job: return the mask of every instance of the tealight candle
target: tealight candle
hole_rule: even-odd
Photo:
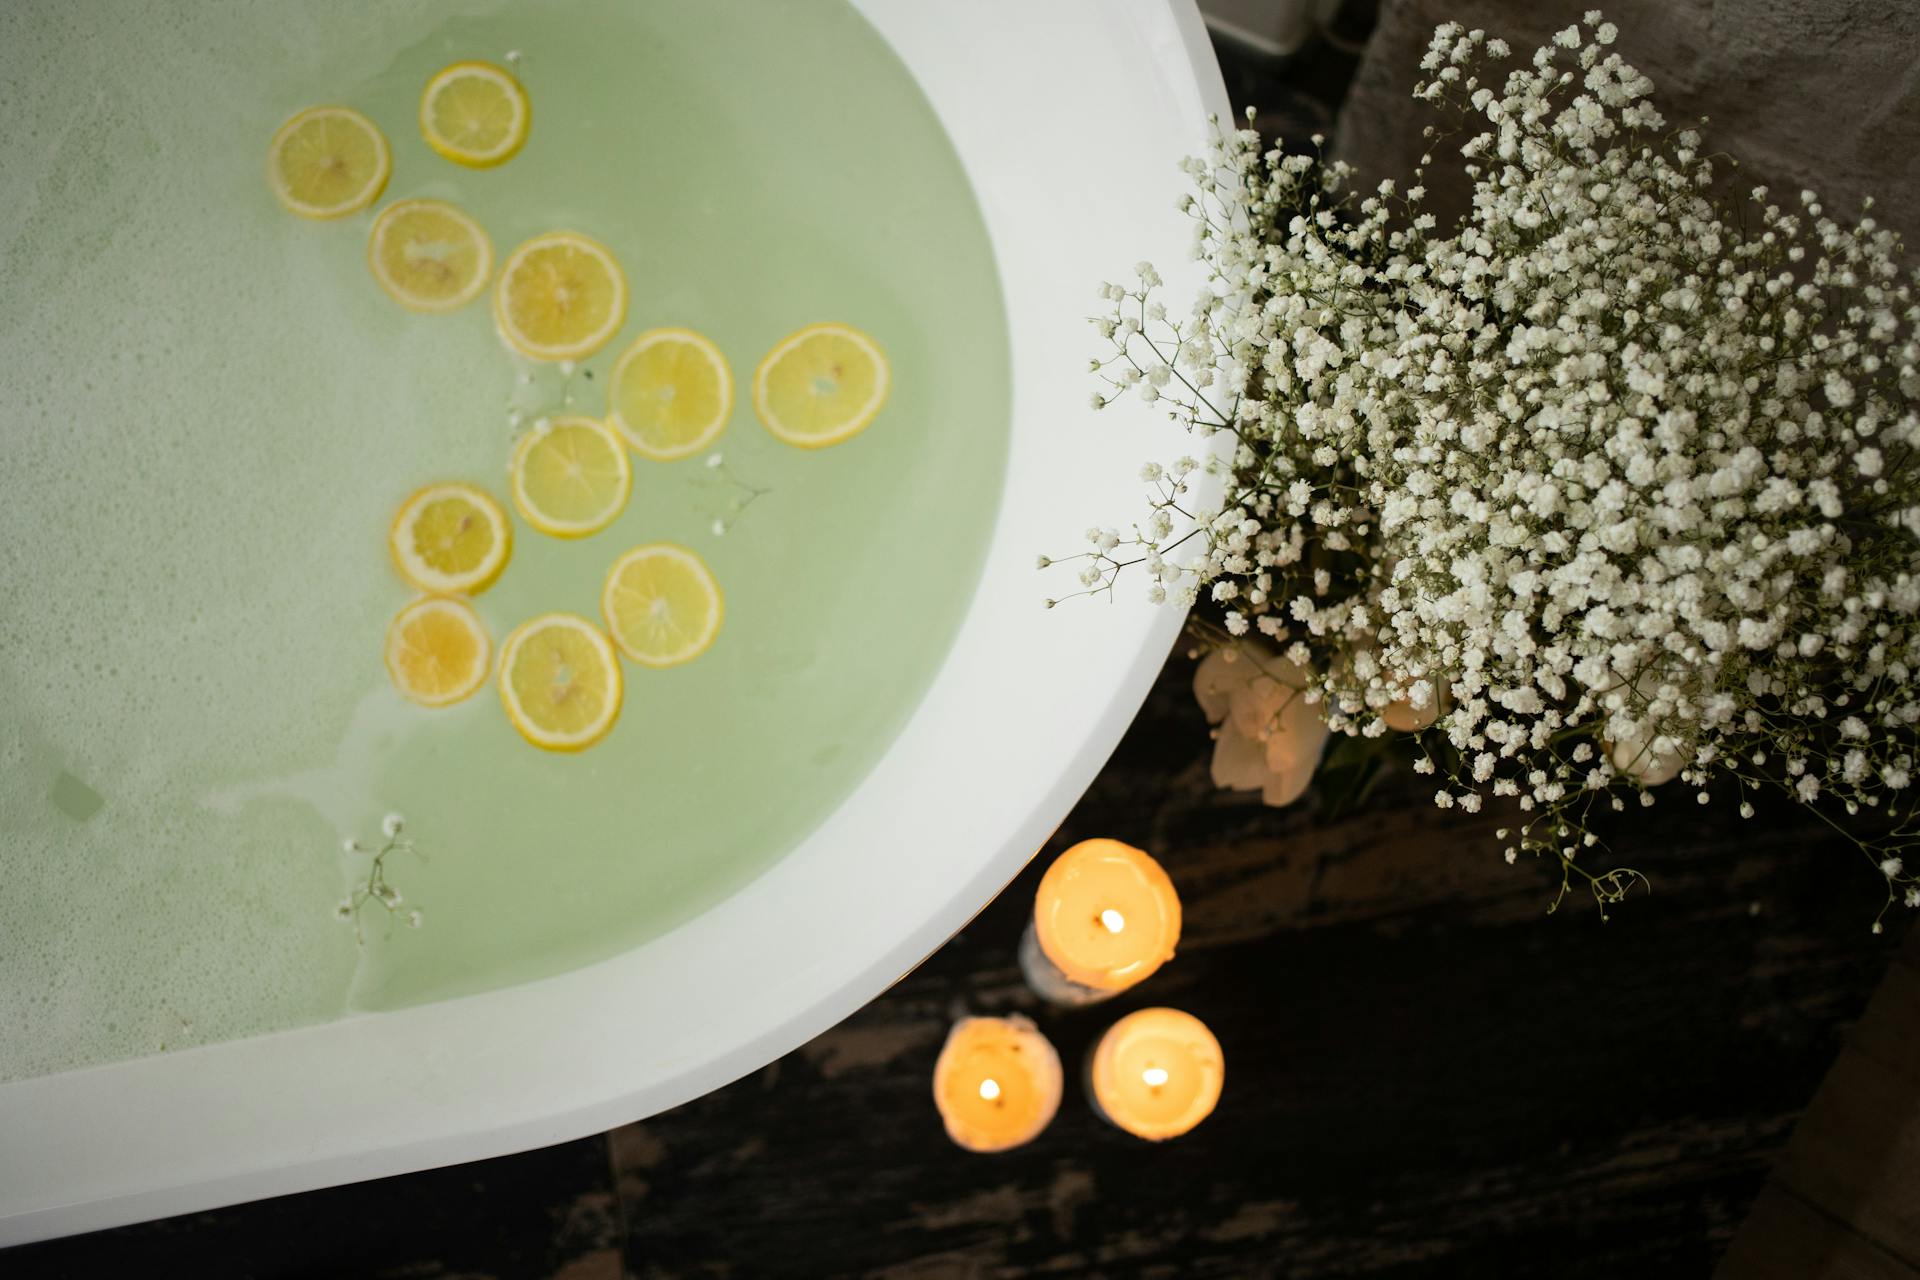
[[[1022,1145],[1043,1131],[1058,1111],[1063,1089],[1063,1071],[1055,1048],[1027,1018],[967,1017],[954,1025],[936,1063],[933,1084],[935,1102],[951,1139],[964,1149],[979,1152],[998,1152]]]
[[[1089,1060],[1089,1089],[1096,1111],[1119,1128],[1144,1139],[1158,1141],[1185,1134],[1213,1112],[1223,1087],[1224,1058],[1218,1041],[1204,1023],[1190,1014],[1169,1007],[1142,1009],[1119,1020],[1102,1037]]]
[[[1173,956],[1181,931],[1181,903],[1165,870],[1145,852],[1109,838],[1079,842],[1061,855],[1046,872],[1037,891],[1034,915],[1020,946],[1020,961],[1030,986],[1045,999],[1061,1004],[1084,1004],[1110,997],[1142,981]]]

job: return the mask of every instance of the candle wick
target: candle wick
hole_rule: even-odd
[[[1157,1088],[1166,1084],[1170,1076],[1166,1069],[1155,1066],[1146,1068],[1142,1074],[1143,1081],[1150,1087]]]
[[[1099,916],[1099,922],[1111,933],[1117,934],[1125,928],[1125,920],[1122,914],[1114,909],[1109,908],[1102,911]]]
[[[979,1086],[979,1095],[983,1100],[996,1101],[1001,1095],[1001,1088],[995,1079],[989,1078],[982,1080]]]

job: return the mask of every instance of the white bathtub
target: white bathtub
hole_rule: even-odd
[[[1065,815],[1117,743],[1176,636],[1180,613],[1146,604],[1136,579],[1115,600],[1043,610],[1041,596],[1075,590],[1066,571],[1036,575],[1035,553],[1073,548],[1088,523],[1121,521],[1141,510],[1140,463],[1180,451],[1164,419],[1131,402],[1094,416],[1088,406],[1095,285],[1153,257],[1179,297],[1193,281],[1176,161],[1203,144],[1208,113],[1226,114],[1225,95],[1193,0],[855,0],[917,77],[953,139],[983,207],[1007,298],[1014,373],[1012,461],[986,571],[956,645],[902,736],[841,808],[794,853],[722,905],[641,949],[559,977],[467,998],[0,1085],[0,1245],[539,1147],[635,1120],[713,1090],[784,1054],[854,1011],[937,948],[1014,876]]]

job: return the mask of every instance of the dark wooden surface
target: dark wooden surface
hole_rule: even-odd
[[[1879,884],[1864,862],[1783,803],[1742,824],[1725,805],[1664,804],[1636,813],[1613,834],[1655,885],[1603,924],[1589,903],[1544,915],[1551,885],[1542,867],[1504,864],[1490,835],[1497,820],[1434,811],[1419,778],[1393,777],[1363,814],[1327,823],[1307,804],[1281,812],[1210,787],[1204,725],[1187,689],[1191,663],[1176,655],[1113,760],[1045,852],[1094,834],[1135,841],[1163,857],[1187,904],[1182,954],[1139,992],[1091,1010],[1041,1008],[1021,984],[1013,956],[1045,854],[962,934],[880,1000],[799,1051],[722,1091],[640,1124],[548,1150],[39,1245],[0,1255],[0,1276],[120,1275],[469,1277],[986,1276],[1705,1276],[1732,1235],[1888,963],[1893,940],[1868,935]],[[1174,1003],[1208,1020],[1226,1048],[1228,1081],[1219,1112],[1187,1138],[1160,1147],[1134,1142],[1091,1117],[1075,1077],[1058,1121],[1031,1147],[993,1158],[964,1154],[946,1143],[928,1093],[932,1062],[949,1021],[961,1012],[1028,1012],[1075,1064],[1108,1020],[1141,1003]]]

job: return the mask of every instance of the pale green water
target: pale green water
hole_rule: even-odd
[[[12,0],[0,16],[0,638],[0,1078],[12,1078],[500,986],[559,971],[640,944],[741,887],[824,819],[884,750],[933,676],[977,579],[1006,456],[1009,358],[997,279],[973,195],[931,110],[879,37],[841,2],[545,0],[542,4],[112,5]],[[354,105],[379,123],[394,149],[387,199],[426,194],[459,202],[489,230],[500,257],[529,234],[565,226],[600,237],[626,265],[633,300],[622,336],[586,366],[602,378],[623,343],[642,328],[671,323],[704,331],[727,353],[742,393],[720,448],[733,475],[768,491],[718,537],[729,494],[700,462],[636,463],[633,500],[613,529],[578,543],[555,542],[518,523],[506,577],[475,603],[496,640],[533,612],[595,608],[606,565],[631,544],[672,538],[704,554],[728,593],[727,629],[707,656],[673,672],[627,667],[627,706],[611,738],[577,758],[540,753],[516,736],[490,687],[453,710],[417,710],[388,689],[380,654],[387,619],[412,596],[385,561],[385,526],[403,495],[428,480],[471,478],[504,499],[510,399],[534,409],[559,397],[556,374],[522,388],[481,301],[448,318],[406,314],[377,288],[363,264],[371,212],[323,225],[280,213],[261,177],[269,134],[292,111],[321,101]],[[817,454],[781,446],[755,420],[746,386],[759,356],[792,328],[825,318],[859,325],[887,347],[895,373],[891,403],[865,435]],[[535,119],[527,149],[500,170],[468,173],[432,155],[414,124],[420,86],[445,62],[518,52]],[[390,877],[428,917],[414,932],[369,909],[365,950],[329,912],[366,861],[339,852],[342,835],[374,836],[387,810],[403,811],[429,861],[397,860]],[[599,382],[576,378],[577,408],[600,412]]]

